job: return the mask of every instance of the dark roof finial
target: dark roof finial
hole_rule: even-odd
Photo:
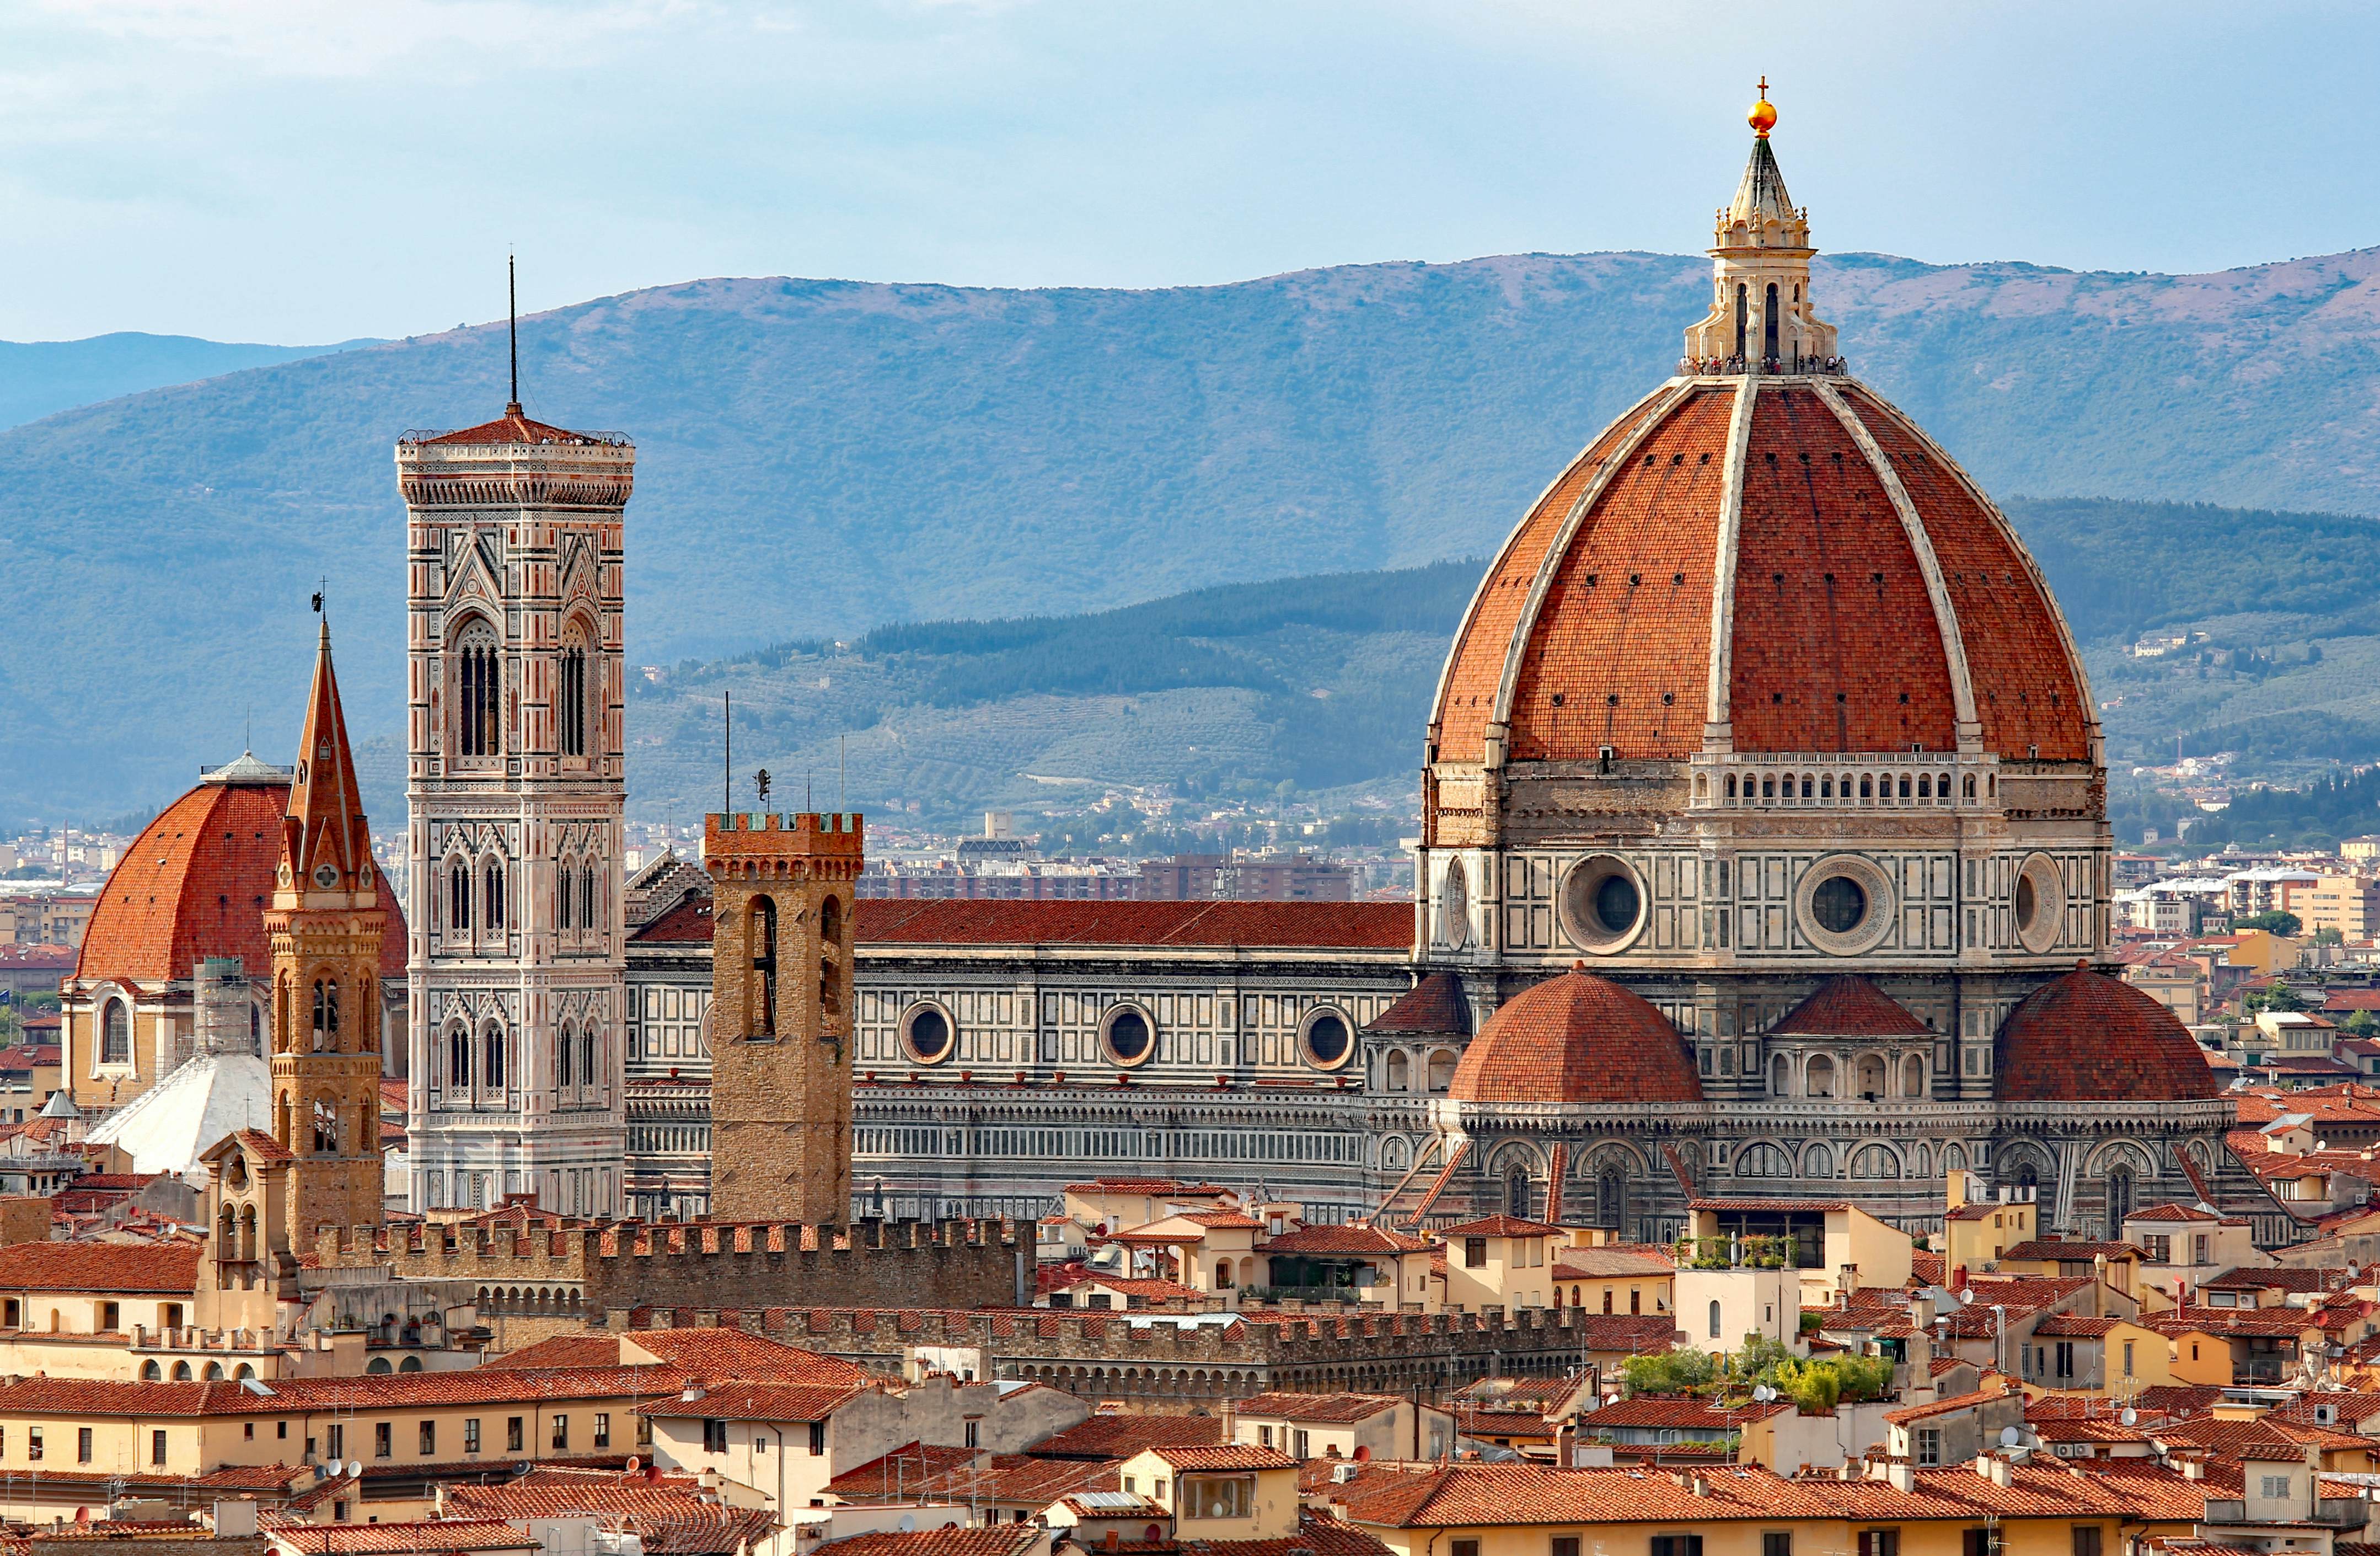
[[[507,261],[508,300],[508,338],[510,367],[510,392],[506,408],[507,414],[517,417],[523,415],[518,390],[516,282],[516,265],[515,257],[508,253]]]

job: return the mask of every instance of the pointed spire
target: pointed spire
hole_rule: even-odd
[[[1810,261],[1814,255],[1807,213],[1791,202],[1769,136],[1778,117],[1763,77],[1759,98],[1746,117],[1755,135],[1744,173],[1730,205],[1717,213],[1713,245],[1714,282],[1710,311],[1686,332],[1681,371],[1690,374],[1788,373],[1841,371],[1835,328],[1817,317],[1812,304]]]
[[[361,803],[334,669],[327,620],[321,626],[316,666],[285,821],[281,880],[282,892],[299,899],[310,893],[367,893],[374,888],[368,824]]]
[[[1747,166],[1728,211],[1728,223],[1748,225],[1756,242],[1763,229],[1776,231],[1792,222],[1797,217],[1769,140],[1764,133],[1756,138]]]

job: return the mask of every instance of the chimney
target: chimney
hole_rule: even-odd
[[[1236,1441],[1236,1414],[1234,1402],[1227,1399],[1220,1404],[1220,1419],[1221,1440],[1225,1444]]]
[[[1119,1543],[1119,1535],[1117,1530],[1111,1526],[1105,1533],[1103,1542],[1104,1549],[1110,1551],[1117,1550]]]
[[[1886,1478],[1894,1490],[1904,1493],[1912,1492],[1914,1485],[1912,1466],[1905,1457],[1891,1461],[1887,1466]]]
[[[2177,1456],[2175,1462],[2184,1481],[2202,1481],[2204,1477],[2204,1461],[2201,1456],[2192,1454]]]

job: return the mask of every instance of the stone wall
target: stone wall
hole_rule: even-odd
[[[732,1326],[898,1376],[914,1350],[926,1347],[945,1362],[954,1353],[970,1352],[979,1377],[1038,1381],[1091,1401],[1122,1400],[1141,1408],[1179,1411],[1208,1408],[1265,1392],[1422,1393],[1436,1401],[1481,1378],[1567,1376],[1588,1365],[1609,1370],[1631,1354],[1665,1349],[1679,1337],[1666,1318],[1609,1316],[1534,1308],[1514,1316],[1447,1314],[1346,1317],[1203,1315],[1197,1322],[1129,1315],[1014,1308],[998,1312],[836,1310],[618,1310],[607,1317],[612,1329]]]
[[[610,1310],[651,1306],[675,1307],[883,1306],[970,1307],[1014,1300],[1017,1254],[1034,1257],[1012,1223],[954,1221],[941,1223],[865,1222],[845,1229],[783,1223],[629,1224],[551,1230],[420,1227],[325,1229],[316,1246],[324,1265],[390,1265],[399,1279],[465,1281],[475,1286],[482,1314],[589,1320]]]

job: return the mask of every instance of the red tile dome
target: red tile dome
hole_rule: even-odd
[[[1491,1103],[1555,1103],[1700,1101],[1702,1092],[1693,1055],[1676,1029],[1653,1005],[1616,982],[1575,969],[1535,985],[1501,1006],[1466,1048],[1449,1084],[1449,1095],[1460,1101]]]
[[[1856,380],[1814,375],[1675,378],[1609,427],[1555,480],[1496,556],[1457,634],[1434,709],[1438,760],[1481,762],[1500,725],[1510,761],[1682,759],[1703,749],[1706,723],[1728,723],[1737,754],[1952,751],[1967,718],[1985,749],[2014,760],[2090,760],[2094,722],[2073,644],[2048,590],[2013,531],[1966,475],[1902,414]]]
[[[78,979],[161,980],[190,978],[195,961],[205,956],[239,956],[250,976],[263,976],[271,967],[270,945],[262,922],[275,885],[291,774],[247,759],[208,777],[148,824],[111,873],[84,932],[75,976]],[[388,924],[382,942],[381,973],[393,978],[405,972],[406,939],[400,909],[383,876],[378,884]]]
[[[2200,1048],[2172,1012],[2128,981],[2080,967],[2039,988],[2012,1010],[1998,1033],[1994,1057],[1997,1100],[2014,1102],[2172,1101],[2215,1098],[2220,1089]]]

